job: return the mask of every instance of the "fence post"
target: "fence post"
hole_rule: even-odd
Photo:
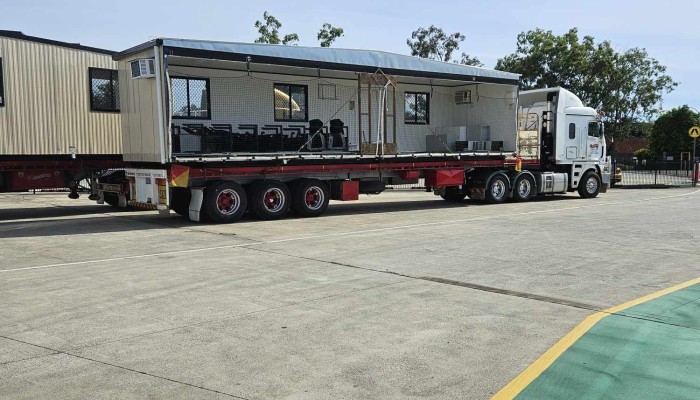
[[[656,187],[657,183],[658,167],[654,169],[654,184]]]

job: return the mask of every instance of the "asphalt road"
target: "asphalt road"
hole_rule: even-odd
[[[238,398],[242,399],[489,398],[589,314],[700,276],[700,192],[693,188],[657,190],[613,190],[595,199],[583,200],[573,195],[523,204],[481,205],[476,203],[450,204],[421,191],[392,192],[351,203],[333,203],[323,218],[273,221],[245,221],[229,225],[202,225],[149,212],[122,212],[82,200],[70,201],[62,194],[0,194],[0,399]]]

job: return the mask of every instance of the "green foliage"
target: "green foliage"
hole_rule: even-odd
[[[678,156],[682,152],[692,152],[693,140],[689,135],[688,132],[691,127],[700,125],[700,115],[686,106],[672,109],[659,117],[654,124],[650,136],[650,150],[656,154],[661,154],[665,152],[670,155]]]
[[[484,66],[478,58],[469,56],[467,53],[463,52],[462,53],[461,59],[459,63],[465,65],[473,66],[482,67]]]
[[[663,94],[671,92],[677,85],[666,73],[666,67],[649,56],[645,49],[633,48],[623,52],[616,52],[608,40],[597,43],[592,36],[579,37],[577,28],[573,28],[561,36],[554,35],[551,31],[540,29],[524,32],[518,35],[516,52],[498,60],[496,69],[522,74],[521,89],[531,89],[562,86],[578,95],[585,104],[595,107],[602,104],[608,117],[606,132],[617,139],[630,134],[630,124],[640,120],[647,120],[660,113]]]
[[[634,156],[638,158],[636,159],[643,160],[652,160],[656,158],[656,154],[649,149],[647,148],[644,148],[637,150],[634,152]]]
[[[279,30],[282,25],[280,21],[266,11],[265,10],[263,17],[263,21],[259,20],[255,22],[255,27],[257,28],[260,35],[255,41],[255,43],[281,44],[286,45],[295,44],[300,40],[296,33],[287,34],[281,39],[279,35]]]
[[[466,37],[458,32],[447,35],[441,28],[432,25],[427,28],[420,27],[412,33],[411,38],[406,41],[411,50],[411,55],[423,58],[432,59],[442,61],[450,61],[452,53],[457,50],[460,44]]]
[[[333,42],[338,38],[344,35],[344,30],[338,27],[334,27],[328,23],[324,23],[317,36],[317,38],[320,42],[320,47],[330,47]]]

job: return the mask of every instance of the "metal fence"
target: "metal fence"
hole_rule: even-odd
[[[615,184],[626,187],[643,186],[693,186],[693,164],[689,161],[661,161],[639,160],[631,160],[629,161],[617,161],[613,163],[613,172],[619,168],[621,173],[621,180]]]

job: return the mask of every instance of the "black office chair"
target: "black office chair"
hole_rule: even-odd
[[[328,150],[344,150],[347,148],[344,125],[343,121],[339,119],[334,119],[330,121],[330,131],[328,135],[327,146]]]
[[[306,148],[311,151],[323,151],[325,147],[325,139],[323,121],[318,119],[314,119],[309,121],[309,131],[308,136],[306,139]]]

